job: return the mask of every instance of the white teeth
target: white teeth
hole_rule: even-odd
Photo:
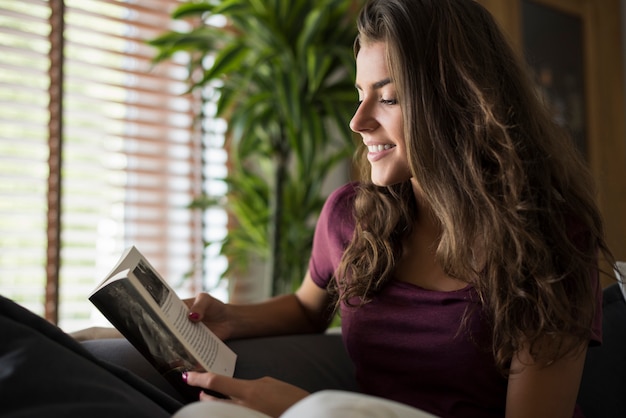
[[[367,146],[370,153],[371,152],[379,152],[390,149],[396,145],[389,144],[385,144],[383,145],[371,145]]]

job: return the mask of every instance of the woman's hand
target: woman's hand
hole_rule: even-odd
[[[326,329],[331,319],[329,312],[332,300],[327,291],[315,285],[308,270],[300,287],[295,293],[276,296],[260,303],[246,304],[226,304],[205,293],[201,293],[194,299],[188,299],[184,301],[190,309],[189,319],[194,322],[202,322],[206,325],[222,340],[303,333],[321,332]]]
[[[184,301],[190,309],[189,315],[189,319],[194,322],[202,322],[211,329],[216,336],[222,340],[226,340],[232,336],[232,316],[229,312],[229,305],[226,304],[206,293],[199,293],[195,299],[186,299]]]
[[[190,385],[207,389],[224,395],[227,399],[222,399],[200,391],[200,400],[226,402],[238,404],[258,411],[277,418],[290,407],[310,394],[306,391],[290,384],[268,377],[252,380],[238,379],[212,373],[188,372],[183,374],[183,379]]]

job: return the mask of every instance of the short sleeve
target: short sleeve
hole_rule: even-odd
[[[352,237],[355,224],[353,214],[354,199],[356,195],[357,183],[349,183],[333,191],[327,199],[321,212],[316,226],[311,257],[309,264],[309,271],[314,282],[322,288],[326,288],[339,264],[344,251]]]

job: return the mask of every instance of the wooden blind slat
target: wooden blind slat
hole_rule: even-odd
[[[59,283],[61,236],[61,210],[62,180],[61,176],[63,155],[63,90],[64,4],[62,0],[50,0],[51,11],[50,22],[50,66],[49,77],[50,81],[49,94],[49,109],[50,121],[48,125],[49,139],[49,167],[50,171],[48,179],[47,257],[46,266],[45,318],[54,324],[58,323]]]

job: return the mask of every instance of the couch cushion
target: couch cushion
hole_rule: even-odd
[[[343,345],[340,334],[309,334],[234,340],[227,343],[238,356],[234,376],[238,378],[251,379],[269,376],[288,382],[311,392],[327,389],[335,389],[355,391],[356,387],[352,365]],[[131,371],[182,402],[189,402],[197,399],[197,392],[184,385],[178,375],[162,377],[148,362],[127,340],[116,338],[83,341],[84,347],[98,358],[125,368]]]

